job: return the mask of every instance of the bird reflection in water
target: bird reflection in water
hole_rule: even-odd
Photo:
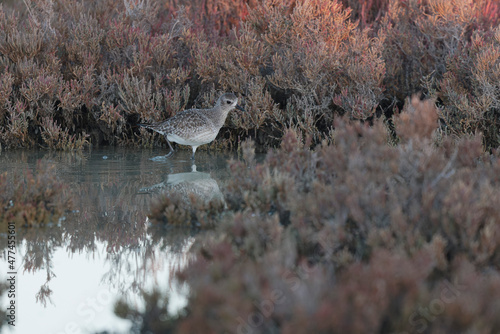
[[[191,167],[191,172],[169,174],[163,182],[147,187],[139,189],[139,193],[148,194],[166,194],[170,196],[177,196],[187,204],[191,202],[191,197],[195,197],[198,201],[206,203],[214,201],[218,201],[225,203],[223,195],[220,190],[217,181],[211,177],[209,173],[198,172],[194,163]]]

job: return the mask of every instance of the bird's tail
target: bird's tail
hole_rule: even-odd
[[[164,135],[164,132],[158,128],[158,124],[136,124],[139,126],[156,132],[162,134],[160,135]]]

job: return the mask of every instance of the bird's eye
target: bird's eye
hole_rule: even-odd
[[[226,102],[227,104],[231,104],[231,101],[227,100]]]

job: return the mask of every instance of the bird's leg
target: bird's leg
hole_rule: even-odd
[[[193,153],[191,159],[192,160],[194,161],[195,159],[195,154],[197,147],[198,146],[192,146]]]
[[[166,157],[170,157],[175,151],[172,146],[170,142],[167,138],[167,136],[165,136],[165,138],[169,146],[170,150],[170,151],[166,156]]]

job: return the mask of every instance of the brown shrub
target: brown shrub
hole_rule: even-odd
[[[41,125],[42,127],[42,131],[41,135],[45,143],[49,149],[68,150],[81,150],[84,146],[88,146],[90,143],[86,138],[89,136],[84,133],[78,136],[74,135],[69,135],[68,129],[62,130],[61,126],[55,122],[50,120],[50,118],[44,118]]]
[[[414,96],[405,103],[405,107],[400,115],[396,116],[394,121],[397,135],[402,139],[406,141],[410,140],[413,138],[423,139],[425,138],[430,139],[438,127],[438,111],[433,100],[420,101],[417,96]]]
[[[376,25],[381,18],[386,12],[390,2],[390,0],[361,0],[357,1],[351,0],[342,0],[343,5],[347,8],[350,8],[352,11],[352,15],[354,19],[359,20],[359,22],[362,27]]]
[[[19,12],[2,7],[0,11],[0,68],[4,73],[0,79],[0,124],[3,128],[0,141],[7,147],[28,147],[44,143],[41,133],[43,119],[49,117],[71,136],[89,134],[93,145],[109,144],[146,146],[165,145],[161,138],[136,128],[136,123],[165,119],[184,108],[205,106],[213,102],[212,96],[226,90],[240,94],[247,113],[233,113],[215,145],[219,148],[234,148],[242,138],[253,137],[259,150],[277,146],[287,128],[295,128],[316,143],[328,138],[336,115],[348,114],[350,118],[365,120],[383,112],[389,115],[403,108],[407,97],[418,92],[436,100],[440,108],[441,131],[460,136],[483,132],[485,146],[490,149],[498,146],[497,59],[498,33],[494,28],[499,20],[499,7],[491,0],[453,2],[433,1],[337,1],[317,0],[304,2],[291,0],[218,2],[150,1],[113,1],[77,2],[27,1],[15,7]],[[10,126],[17,118],[9,116],[9,105],[28,105],[25,118],[28,131],[25,137],[19,136],[18,125]],[[123,117],[106,117],[110,107]]]
[[[482,267],[498,271],[499,219],[498,156],[484,156],[480,138],[464,138],[456,142],[445,136],[438,142],[431,140],[438,126],[435,106],[430,102],[413,99],[410,106],[395,120],[396,132],[402,137],[399,146],[391,146],[385,125],[378,121],[372,127],[338,120],[333,137],[334,145],[324,144],[311,152],[300,135],[290,129],[285,135],[280,149],[269,153],[263,163],[255,163],[250,143],[243,146],[244,162],[234,161],[230,165],[232,175],[225,196],[230,211],[235,211],[217,228],[219,236],[208,240],[199,253],[199,259],[180,276],[189,282],[193,290],[186,316],[178,327],[180,332],[191,332],[203,328],[211,332],[246,330],[278,332],[350,332],[355,333],[418,330],[425,327],[429,332],[460,331],[476,328],[473,321],[464,321],[458,315],[467,298],[472,298],[479,305],[491,305],[497,297],[471,292]],[[497,278],[486,277],[491,294],[498,297]],[[459,292],[444,301],[443,294],[451,282]],[[497,328],[495,317],[481,316],[489,328]],[[479,315],[484,306],[479,306],[469,313],[467,320]],[[440,308],[428,317],[421,305]],[[462,273],[469,266],[474,274]],[[208,315],[202,305],[211,305]]]
[[[330,143],[325,141],[313,150],[309,149],[311,139],[292,129],[287,130],[279,149],[269,152],[261,163],[256,162],[252,141],[242,144],[243,161],[230,161],[231,176],[224,191],[228,211],[218,223],[195,243],[196,259],[178,275],[191,287],[188,305],[175,325],[177,332],[224,332],[317,333],[460,332],[482,330],[495,331],[499,325],[495,313],[497,309],[500,232],[499,156],[484,153],[480,137],[453,139],[448,136],[438,137],[437,109],[432,102],[413,98],[394,122],[399,144],[393,145],[384,122],[377,121],[371,126],[338,118]]]
[[[489,149],[496,147],[500,144],[499,129],[500,120],[498,114],[500,107],[499,88],[498,83],[500,79],[500,28],[497,27],[492,36],[486,36],[479,34],[474,34],[470,43],[459,48],[456,55],[448,59],[447,64],[448,69],[439,85],[439,91],[436,95],[444,102],[440,115],[446,126],[446,131],[457,136],[478,134],[483,133],[485,147]]]
[[[444,131],[460,136],[483,132],[485,146],[489,148],[498,146],[498,97],[496,83],[499,70],[495,67],[498,62],[498,32],[491,23],[498,22],[500,13],[498,6],[491,1],[447,1],[433,0],[428,2],[414,1],[407,2],[391,1],[379,33],[385,36],[384,57],[387,70],[384,83],[389,95],[402,101],[409,95],[422,91],[428,96],[438,99],[440,110],[439,116],[445,124]]]
[[[71,198],[63,195],[65,186],[57,177],[55,173],[55,165],[45,165],[40,162],[38,162],[35,172],[27,170],[22,173],[16,173],[13,175],[4,174],[0,175],[0,209],[0,222],[5,225],[9,222],[14,222],[17,226],[32,227],[41,227],[51,223],[55,224],[65,211],[71,208]]]

